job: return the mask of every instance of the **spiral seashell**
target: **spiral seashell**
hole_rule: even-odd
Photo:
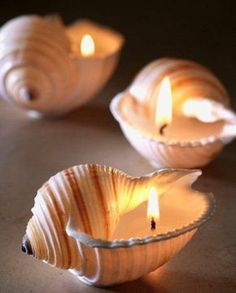
[[[46,116],[60,116],[76,108],[85,102],[101,89],[113,72],[118,61],[119,57],[119,53],[123,43],[123,37],[117,33],[111,31],[108,37],[103,37],[106,32],[105,27],[102,31],[97,25],[82,21],[68,27],[64,26],[58,17],[43,18],[38,16],[33,15],[31,16],[21,16],[7,22],[0,30],[0,93],[3,98],[23,108],[34,111]],[[104,42],[106,48],[113,48],[113,50],[106,49],[107,55],[97,58],[82,58],[79,52],[74,52],[73,48],[79,44],[82,31],[98,27],[96,31],[97,44]],[[102,36],[102,40],[98,39]]]
[[[54,111],[59,111],[63,104],[65,97],[68,97],[71,84],[71,76],[73,76],[73,64],[69,58],[70,44],[62,26],[56,21],[52,21],[36,16],[21,16],[6,23],[2,28],[0,32],[0,91],[2,96],[6,99],[24,108],[30,109],[49,114]]]
[[[194,140],[186,138],[185,140],[169,139],[163,137],[159,137],[153,133],[147,133],[143,128],[143,123],[142,119],[132,121],[133,116],[132,111],[139,118],[143,115],[135,112],[132,108],[133,95],[131,96],[126,92],[119,94],[113,98],[110,107],[110,109],[114,117],[118,122],[126,138],[134,148],[156,168],[170,167],[179,168],[194,168],[207,165],[210,162],[218,155],[225,145],[231,142],[236,136],[236,114],[231,111],[221,107],[218,107],[217,116],[222,116],[230,120],[224,122],[219,120],[219,125],[223,126],[216,134],[213,126],[212,135],[206,136]],[[128,119],[127,112],[129,116]]]
[[[189,241],[200,225],[208,219],[212,212],[213,206],[212,196],[193,191],[189,187],[201,173],[199,170],[163,170],[141,177],[131,177],[119,170],[104,166],[91,164],[75,166],[61,172],[52,177],[38,190],[32,211],[33,215],[29,221],[23,241],[22,250],[26,253],[57,267],[70,270],[84,282],[88,284],[103,286],[119,283],[135,279],[154,270],[166,262],[173,256]],[[160,223],[159,228],[161,232],[155,236],[150,236],[143,238],[120,239],[116,240],[112,236],[121,216],[138,206],[147,200],[147,191],[150,186],[157,188],[160,199],[160,204],[163,221],[171,222],[168,227]],[[181,210],[176,205],[177,201],[181,206]],[[184,211],[188,216],[182,217]],[[171,217],[167,214],[171,211]],[[194,212],[190,212],[193,208]]]
[[[227,107],[229,104],[229,95],[224,87],[214,74],[205,67],[192,61],[170,58],[162,58],[152,62],[143,68],[137,75],[128,90],[139,102],[147,105],[154,109],[158,95],[160,84],[164,77],[168,76],[170,78],[173,95],[173,109],[181,111],[181,107],[186,99],[193,98],[200,98],[211,99],[221,103]]]
[[[129,87],[125,91],[118,94],[114,97],[110,105],[110,109],[114,117],[119,123],[124,134],[133,147],[155,167],[194,168],[207,165],[222,149],[224,145],[232,141],[236,136],[235,126],[236,124],[236,114],[228,107],[229,101],[228,95],[224,87],[214,75],[204,67],[191,61],[165,58],[154,61],[146,66],[136,77]],[[170,78],[172,90],[172,107],[174,124],[182,119],[182,127],[179,127],[177,132],[182,132],[184,123],[188,124],[188,133],[177,138],[158,135],[158,130],[155,123],[155,119],[157,100],[161,82],[166,75]],[[200,121],[199,128],[195,127],[191,131],[190,126],[194,126],[193,119]],[[190,103],[192,112],[185,108]],[[191,135],[191,132],[199,133],[199,135]]]

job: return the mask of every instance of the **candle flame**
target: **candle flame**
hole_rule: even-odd
[[[155,122],[158,127],[163,127],[163,125],[167,125],[171,123],[172,119],[172,92],[170,80],[167,76],[162,81],[161,83],[157,101],[155,117]]]
[[[160,216],[159,207],[158,194],[155,188],[153,186],[150,190],[148,202],[147,209],[147,215],[148,219],[151,223],[151,228],[152,230],[156,228],[156,223],[158,220]]]
[[[95,44],[93,39],[91,35],[87,34],[86,34],[82,37],[81,42],[80,50],[81,48],[81,53],[84,57],[88,57],[93,55],[95,51]]]

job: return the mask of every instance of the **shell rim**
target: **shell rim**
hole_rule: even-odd
[[[189,224],[180,228],[169,231],[168,232],[159,234],[155,236],[150,235],[142,238],[138,237],[134,238],[130,238],[126,240],[122,239],[109,240],[105,240],[100,238],[95,238],[88,234],[83,232],[78,231],[74,231],[71,233],[69,233],[71,237],[80,242],[93,248],[99,248],[110,249],[130,247],[137,245],[144,245],[150,243],[162,241],[177,237],[183,234],[191,231],[199,227],[210,219],[213,215],[215,211],[216,207],[216,201],[213,193],[209,193],[199,192],[207,201],[207,206],[205,212],[195,220]],[[176,168],[167,168],[161,169],[157,171],[152,172],[143,176],[134,177],[116,168],[112,168],[124,174],[130,178],[143,178],[149,176],[151,176],[156,173],[165,170],[176,170]],[[200,169],[184,169],[178,168],[182,170],[187,170],[192,173],[198,172],[198,176],[202,174]],[[71,227],[71,223],[69,219],[66,230]],[[74,235],[72,234],[76,234],[76,238]]]
[[[110,249],[130,247],[137,245],[143,245],[155,242],[158,242],[174,238],[198,228],[212,217],[215,211],[216,207],[216,202],[213,193],[200,193],[204,195],[208,203],[208,207],[206,211],[197,219],[188,225],[165,233],[159,234],[156,236],[149,236],[142,238],[130,238],[126,240],[121,239],[117,240],[118,239],[110,241],[98,238],[94,238],[88,234],[81,232],[77,232],[80,236],[74,240],[78,240],[84,244],[89,246],[93,248],[101,248]]]
[[[119,105],[121,99],[128,93],[127,89],[126,91],[121,92],[114,96],[110,103],[110,110],[112,114],[115,119],[120,125],[121,126],[123,125],[144,138],[148,140],[157,144],[163,144],[161,145],[171,146],[182,147],[191,148],[213,144],[217,142],[224,143],[228,143],[223,139],[228,138],[223,135],[221,136],[210,136],[196,140],[187,141],[171,140],[160,140],[153,136],[147,135],[142,131],[138,128],[124,120],[120,114]]]

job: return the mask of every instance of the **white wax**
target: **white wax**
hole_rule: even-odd
[[[136,209],[135,209],[127,213],[120,218],[120,220],[117,225],[112,238],[115,239],[125,239],[139,237],[145,237],[157,234],[158,228],[158,222],[156,225],[156,230],[152,231],[150,225],[150,221],[148,221],[147,216],[147,202],[140,204]]]
[[[189,141],[195,141],[212,136],[219,136],[222,134],[223,128],[225,125],[225,121],[218,121],[211,123],[205,123],[193,118],[186,117],[182,115],[180,116],[174,115],[171,123],[166,127],[164,131],[164,135],[161,136],[159,132],[159,127],[155,123],[153,115],[147,107],[138,103],[132,97],[128,96],[122,101],[121,107],[124,118],[128,123],[138,129],[142,132],[158,139],[168,140]]]
[[[187,140],[197,140],[208,137],[213,136],[220,136],[223,130],[224,125],[224,121],[219,121],[211,123],[204,123],[194,118],[189,118],[182,116],[174,116],[172,122],[164,129],[164,133],[163,137],[167,139],[172,139],[180,141]],[[144,130],[150,132],[155,135],[159,137],[159,129],[152,120],[151,120],[147,126]]]
[[[199,192],[193,191],[184,185],[182,186],[180,184],[172,186],[168,192],[161,196],[159,200],[160,213],[160,217],[156,224],[156,230],[152,232],[150,225],[150,221],[147,220],[147,202],[143,203],[136,208],[126,214],[122,215],[118,223],[110,240],[120,239],[139,238],[161,234],[179,229],[188,225],[201,216],[206,208],[206,199],[204,195]]]

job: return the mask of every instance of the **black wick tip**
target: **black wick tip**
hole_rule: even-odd
[[[153,218],[151,221],[151,230],[155,230],[156,228],[156,222]]]
[[[167,124],[165,124],[161,126],[159,131],[160,135],[164,135],[164,131],[167,126]]]
[[[28,255],[33,255],[33,253],[31,245],[29,240],[27,236],[28,235],[24,235],[23,240],[22,238],[22,243],[21,248],[22,252],[26,253]]]

